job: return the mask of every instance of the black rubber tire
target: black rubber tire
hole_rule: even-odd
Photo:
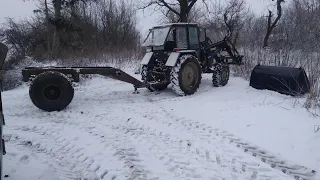
[[[213,86],[217,87],[221,87],[226,85],[228,83],[230,75],[230,69],[228,65],[226,64],[219,63],[215,64],[214,70],[212,76],[212,80]],[[223,77],[223,73],[226,73],[226,77],[224,79]]]
[[[151,92],[158,91],[162,91],[166,89],[167,89],[167,88],[170,83],[165,83],[167,84],[158,84],[152,85],[152,88],[148,87],[146,88]],[[150,81],[150,79],[148,79],[147,74],[148,68],[145,64],[144,66],[143,64],[141,72],[142,80],[142,81],[146,83]]]
[[[176,92],[175,93],[181,96],[191,95],[195,93],[199,87],[201,83],[202,76],[202,72],[201,67],[196,57],[192,55],[188,54],[187,54],[179,57],[178,61],[175,67],[172,68],[170,75],[170,80],[172,85],[172,89]],[[187,89],[189,88],[184,87],[182,80],[182,72],[186,65],[196,65],[193,67],[196,67],[196,74],[197,76],[195,80],[196,81],[192,88]]]
[[[48,112],[64,110],[71,102],[74,96],[74,89],[71,82],[69,81],[68,77],[63,74],[59,72],[53,72],[49,71],[51,72],[45,72],[41,74],[38,75],[32,82],[30,86],[29,93],[30,98],[34,105],[40,109],[41,109]],[[48,96],[47,92],[48,88],[54,88],[56,89],[52,90],[55,94],[59,95],[59,97],[52,97],[52,99],[48,99],[50,98],[45,96],[47,95]]]

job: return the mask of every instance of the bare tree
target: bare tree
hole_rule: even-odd
[[[47,50],[49,51],[51,49],[50,42],[50,32],[49,34],[50,30],[49,32],[50,27],[49,16],[49,10],[47,0],[44,1],[44,6],[45,10],[44,8],[46,18],[44,19],[46,19],[47,33]]]
[[[167,14],[168,16],[171,12],[172,13],[178,16],[178,21],[183,22],[188,22],[189,15],[191,11],[195,4],[198,0],[175,0],[174,2],[170,2],[167,0],[149,0],[149,2],[147,4],[143,5],[142,9],[144,9],[153,5],[156,5],[160,7],[165,7],[167,10]],[[201,0],[204,2],[205,4],[205,0]]]
[[[244,19],[247,15],[248,14],[248,10],[246,10],[245,4],[244,0],[231,0],[228,5],[225,9],[223,14],[223,18],[225,26],[226,26],[228,31],[228,35],[233,44],[236,44],[238,37],[239,39],[240,31],[244,25],[245,24]]]
[[[199,23],[204,16],[205,18],[205,13],[202,8],[198,6],[194,6],[191,10],[188,15],[188,19],[187,21],[188,23],[195,22]],[[180,18],[178,15],[171,11],[167,9],[166,9],[163,11],[162,12],[164,16],[163,22],[166,23],[172,23],[179,22]]]
[[[52,47],[52,57],[56,57],[59,51],[60,44],[59,35],[60,34],[59,25],[58,26],[61,17],[62,1],[63,0],[53,0],[54,10],[54,31]]]
[[[96,0],[52,0],[54,12],[54,18],[50,20],[54,27],[53,39],[52,48],[52,56],[53,58],[57,57],[58,53],[60,49],[60,35],[61,27],[62,29],[65,24],[65,20],[64,22],[62,15],[61,17],[61,12],[63,9],[64,8],[72,8],[74,7],[76,3],[81,2],[86,3],[92,1],[98,1]]]
[[[280,19],[282,15],[282,8],[281,3],[286,2],[283,0],[276,0],[277,12],[277,16],[273,23],[272,21],[272,17],[273,15],[272,11],[269,10],[269,12],[267,24],[267,31],[264,38],[263,47],[264,48],[268,46],[268,41],[271,34],[273,30],[276,26]],[[275,0],[271,0],[273,1]]]

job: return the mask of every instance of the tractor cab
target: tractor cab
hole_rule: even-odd
[[[148,35],[142,46],[146,47],[151,51],[169,51],[194,50],[199,51],[200,49],[200,33],[199,28],[197,24],[187,23],[173,23],[175,24],[170,24],[161,26],[157,26],[151,29],[150,30]]]
[[[192,23],[172,23],[174,24],[169,24],[161,26],[157,26],[149,30],[149,33],[142,46],[147,48],[147,52],[153,52],[155,56],[159,57],[159,59],[165,60],[169,58],[168,53],[175,52],[189,52],[193,51],[195,55],[200,63],[203,71],[208,71],[207,66],[207,60],[211,58],[212,62],[212,58],[207,56],[210,55],[206,53],[206,47],[210,45],[211,41],[206,34],[206,30],[199,27],[198,28],[198,24]]]

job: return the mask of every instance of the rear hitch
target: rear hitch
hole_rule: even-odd
[[[138,87],[136,86],[134,86],[134,92],[131,94],[139,94]]]

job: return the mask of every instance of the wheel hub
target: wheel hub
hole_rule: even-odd
[[[61,88],[59,86],[55,85],[50,85],[46,87],[45,86],[43,93],[45,98],[49,100],[56,100],[60,98],[62,94]]]
[[[227,73],[226,70],[223,70],[222,73],[222,81],[226,81],[227,77]]]
[[[197,66],[193,63],[190,63],[186,64],[182,71],[182,82],[184,87],[188,88],[192,88],[196,85],[198,76],[197,71]]]

